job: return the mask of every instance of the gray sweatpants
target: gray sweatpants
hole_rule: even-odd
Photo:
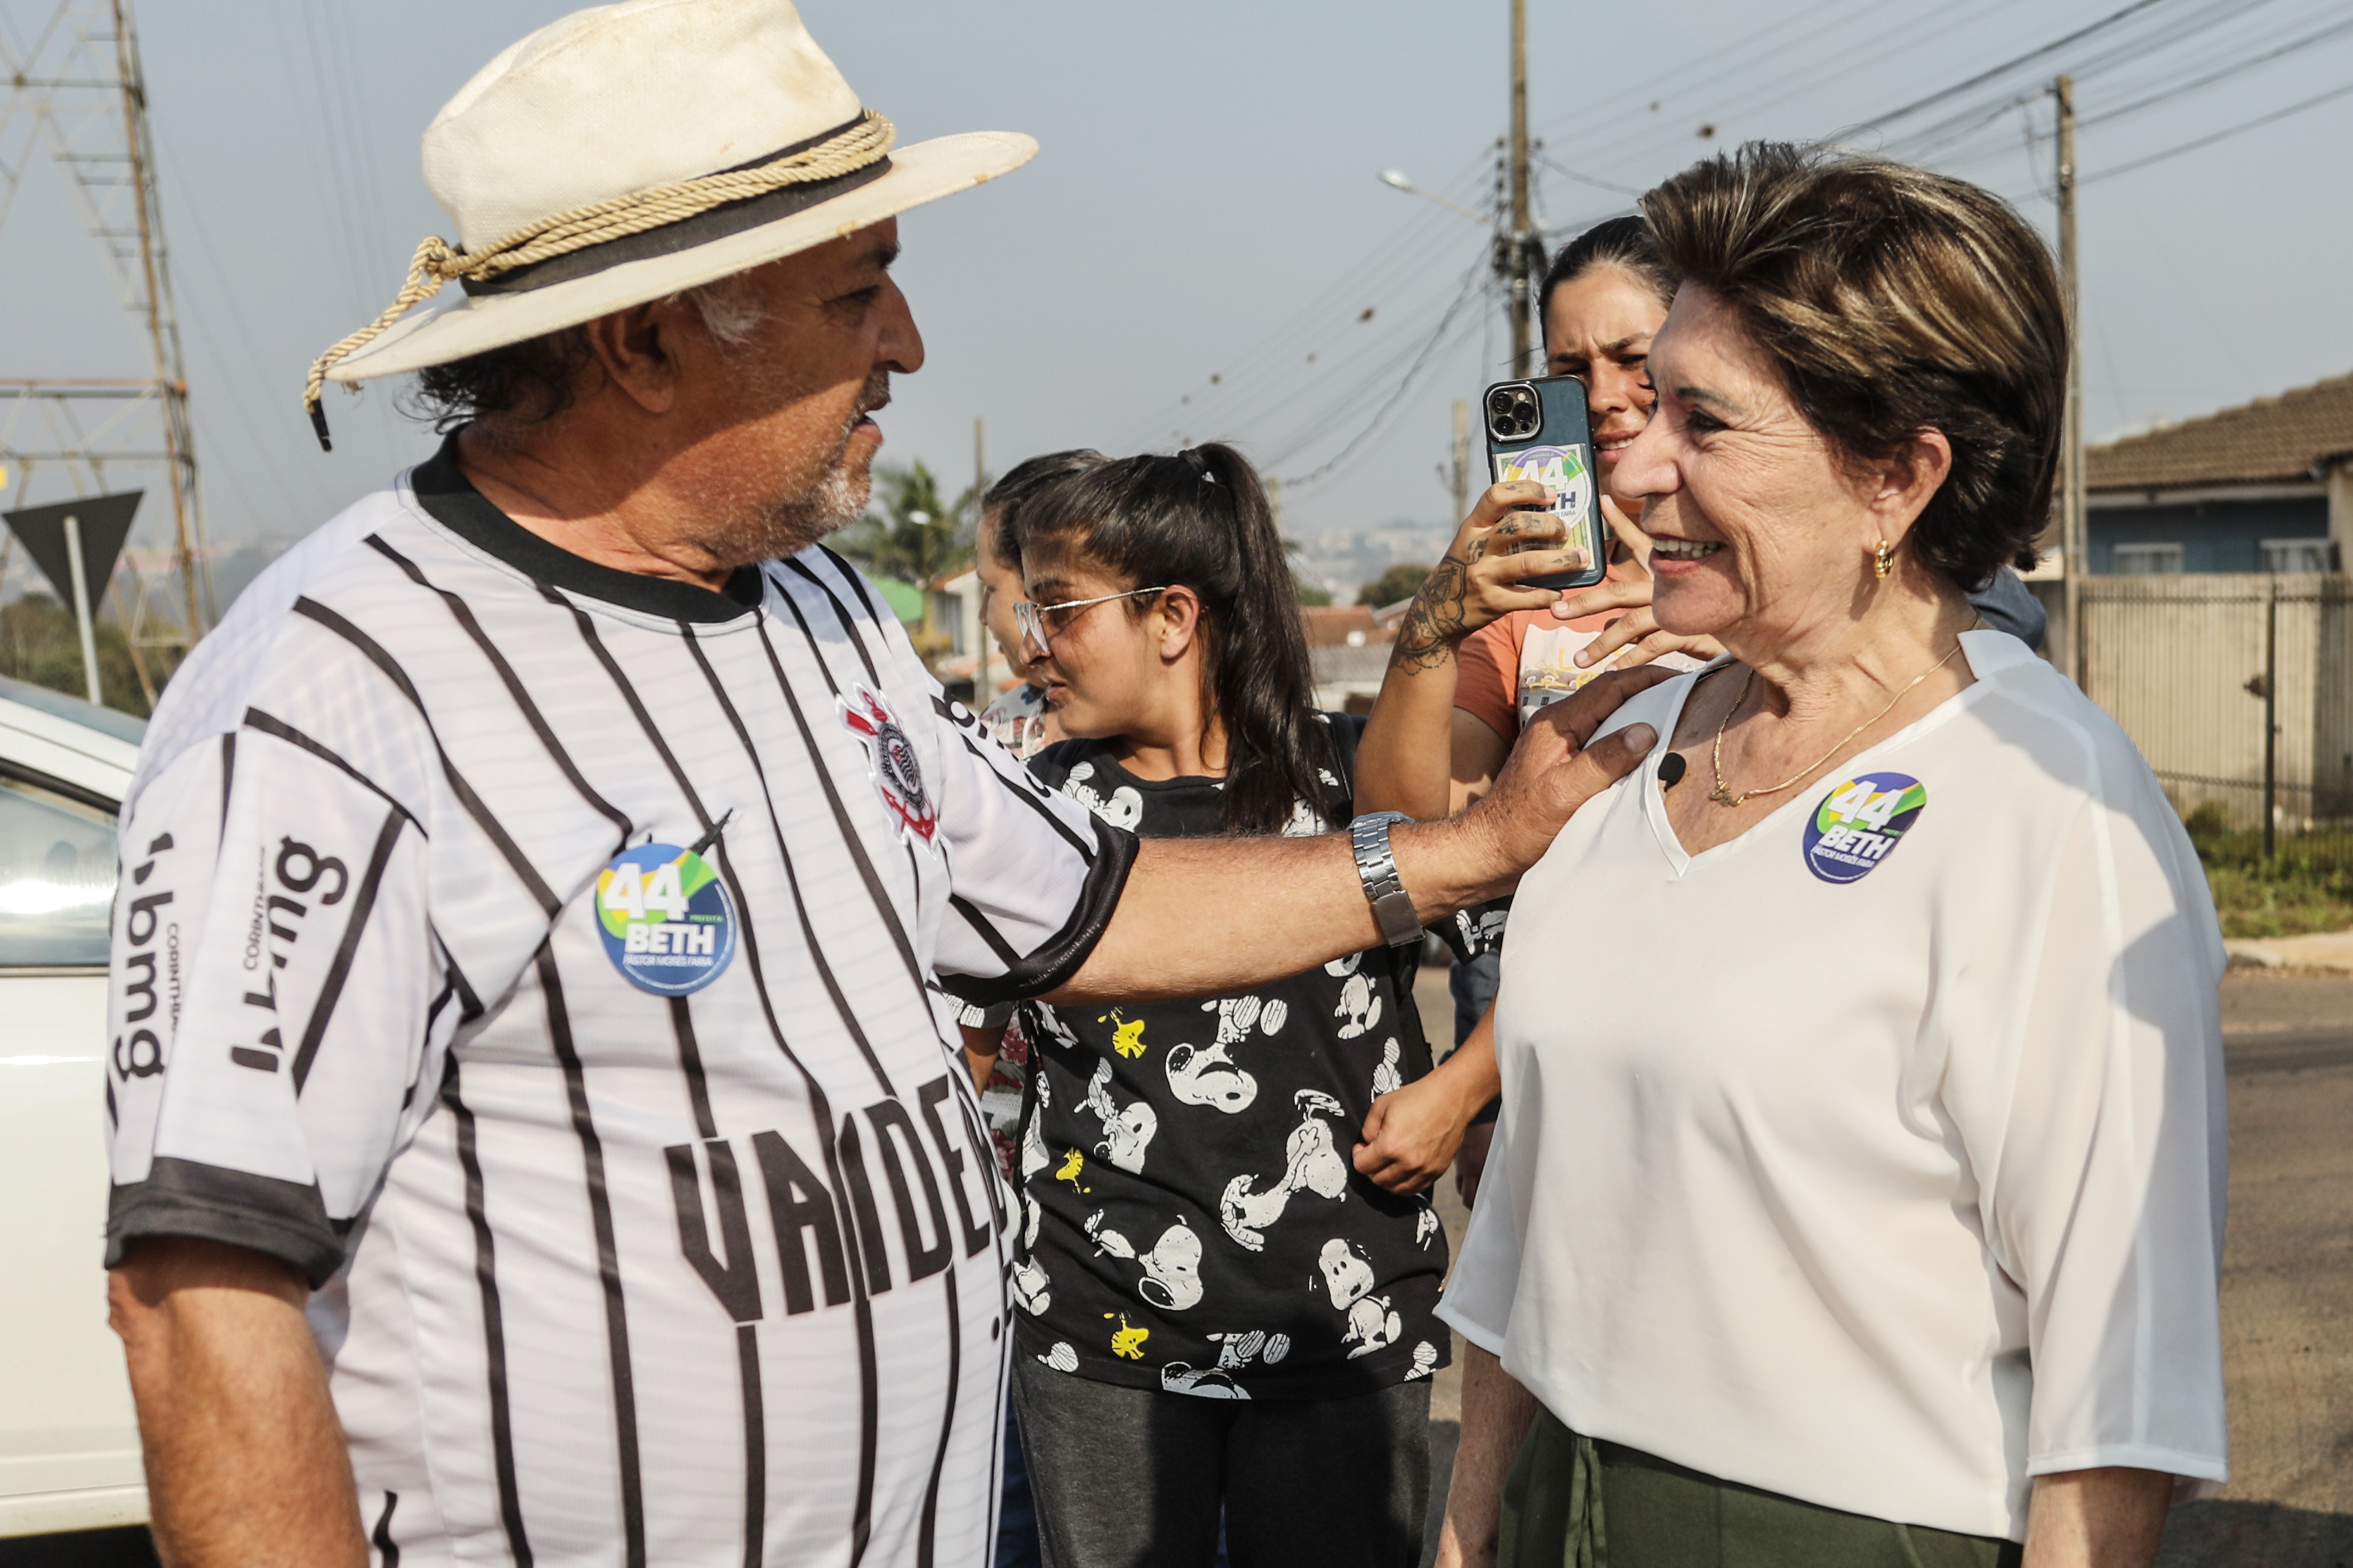
[[[1231,1568],[1292,1568],[1327,1563],[1357,1568],[1415,1568],[1420,1558],[1430,1476],[1428,1440],[1430,1383],[1421,1379],[1358,1396],[1319,1401],[1220,1400],[1109,1384],[1066,1374],[1017,1354],[1013,1388],[1046,1568],[1208,1568],[1216,1556],[1221,1514]]]

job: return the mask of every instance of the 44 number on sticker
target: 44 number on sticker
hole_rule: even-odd
[[[677,861],[665,861],[647,870],[634,865],[615,865],[598,895],[603,910],[621,915],[627,921],[643,921],[652,912],[672,921],[684,920],[690,905],[682,886],[681,865]]]
[[[1852,784],[1832,795],[1826,804],[1825,814],[1845,822],[1855,824],[1874,831],[1884,829],[1896,813],[1906,791],[1900,789],[1877,789],[1869,778]]]

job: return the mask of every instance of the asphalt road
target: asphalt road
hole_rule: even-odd
[[[2353,1568],[2353,977],[2232,973],[2222,988],[2232,1138],[2231,1211],[2221,1292],[2233,1481],[2216,1497],[2181,1505],[2170,1519],[2158,1568]],[[1459,1367],[1450,1366],[1432,1387],[1434,1487],[1430,1539],[1431,1552],[1459,1427]],[[1425,974],[1418,997],[1433,1037],[1450,1028],[1443,973]],[[1466,1215],[1444,1182],[1439,1205],[1451,1243],[1458,1246]]]

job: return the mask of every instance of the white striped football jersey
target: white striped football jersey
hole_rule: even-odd
[[[823,548],[735,573],[723,593],[605,568],[562,552],[506,519],[464,480],[450,448],[329,523],[259,580],[175,676],[153,724],[124,816],[111,1017],[111,1262],[140,1237],[204,1237],[269,1253],[301,1268],[379,1563],[981,1564],[990,1554],[1006,1348],[1005,1201],[942,985],[981,1004],[1054,986],[1099,938],[1134,856],[1134,841],[1032,781],[933,681],[870,586]]]

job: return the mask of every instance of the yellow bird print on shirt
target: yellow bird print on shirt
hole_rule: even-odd
[[[1081,1151],[1074,1148],[1067,1151],[1062,1166],[1055,1174],[1055,1180],[1071,1182],[1076,1191],[1084,1192],[1091,1189],[1079,1186],[1078,1177],[1084,1165],[1084,1159]]]
[[[1096,1021],[1113,1023],[1114,1031],[1113,1047],[1116,1054],[1132,1058],[1141,1058],[1148,1047],[1142,1037],[1147,1020],[1143,1018],[1129,1020],[1123,1017],[1115,1008],[1111,1014]]]
[[[1113,1335],[1111,1344],[1112,1352],[1115,1356],[1139,1361],[1143,1358],[1142,1345],[1151,1333],[1148,1328],[1137,1328],[1129,1326],[1124,1313],[1118,1314],[1119,1328]]]

